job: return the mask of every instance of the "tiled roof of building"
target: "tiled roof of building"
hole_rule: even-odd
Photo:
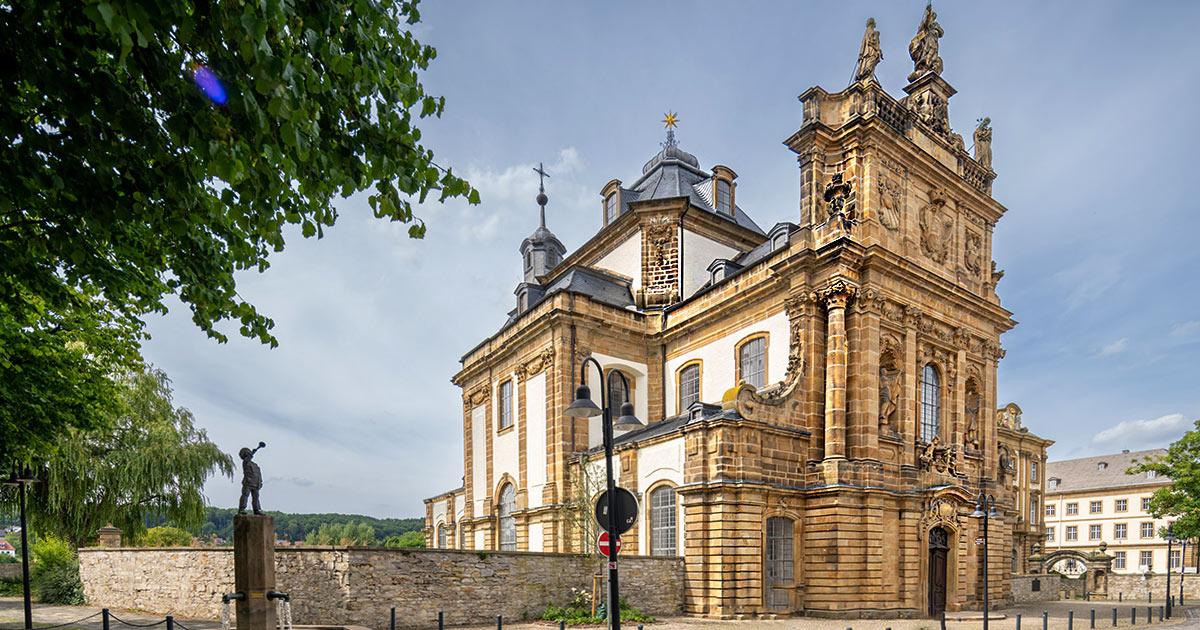
[[[1047,493],[1066,493],[1090,490],[1148,485],[1159,485],[1169,481],[1162,477],[1155,478],[1149,477],[1147,473],[1129,474],[1125,472],[1135,461],[1166,454],[1166,449],[1151,449],[1145,450],[1104,455],[1075,459],[1048,462],[1046,466]],[[1059,480],[1056,485],[1054,479]]]
[[[0,551],[13,551],[16,549],[7,541],[0,538]]]

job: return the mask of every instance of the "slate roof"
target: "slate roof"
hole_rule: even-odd
[[[1166,454],[1166,449],[1152,449],[1139,451],[1126,452],[1068,460],[1048,462],[1046,466],[1047,493],[1070,493],[1088,490],[1092,490],[1150,485],[1161,485],[1169,481],[1164,477],[1148,478],[1146,473],[1131,475],[1125,472],[1133,463],[1135,459],[1142,459]],[[1060,479],[1056,487],[1051,486],[1050,479]],[[1108,466],[1100,466],[1103,462]]]
[[[674,145],[667,145],[643,166],[643,175],[628,188],[621,189],[622,214],[628,211],[630,203],[643,200],[687,197],[692,205],[758,233],[766,235],[761,228],[735,203],[733,216],[717,212],[711,199],[712,175],[701,169],[696,157]]]
[[[546,286],[542,297],[530,305],[526,311],[531,310],[553,294],[563,291],[585,295],[596,301],[622,309],[634,306],[634,302],[629,281],[609,274],[599,269],[580,266],[573,266],[561,274],[550,284]],[[514,309],[502,328],[509,326],[522,315]]]

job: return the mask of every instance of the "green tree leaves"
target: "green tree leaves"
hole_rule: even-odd
[[[334,199],[369,190],[375,216],[411,224],[409,235],[419,239],[426,231],[413,206],[436,191],[440,200],[461,196],[476,204],[479,193],[439,164],[420,141],[419,119],[444,113],[445,99],[427,94],[419,78],[437,54],[405,28],[419,20],[416,2],[400,0],[340,0],[312,3],[189,0],[155,3],[138,0],[47,0],[15,3],[0,13],[0,91],[0,258],[0,324],[6,345],[30,325],[53,331],[55,318],[89,305],[95,336],[116,325],[121,334],[108,340],[125,348],[95,346],[102,354],[135,355],[144,315],[166,312],[165,296],[175,294],[187,305],[197,326],[219,342],[227,339],[223,322],[234,322],[240,334],[274,346],[273,321],[237,294],[235,271],[267,269],[270,254],[283,249],[285,229],[297,225],[304,237],[319,237],[336,222]],[[74,407],[94,405],[99,396],[67,387],[56,394],[49,380],[44,389],[9,390],[9,380],[0,373],[0,403],[22,398],[38,404],[40,429],[89,424],[92,413],[73,423]],[[53,439],[53,432],[35,434],[29,444],[6,440],[0,458],[23,458]],[[192,78],[203,67],[219,77],[227,99],[223,105],[208,99]],[[32,346],[58,343],[58,339],[17,340],[24,350],[7,352],[10,375],[24,364]],[[71,382],[94,390],[101,385],[79,375]]]
[[[1165,456],[1138,461],[1126,471],[1130,474],[1152,472],[1172,480],[1172,484],[1155,491],[1150,500],[1150,511],[1155,518],[1174,518],[1173,529],[1176,536],[1187,539],[1200,538],[1200,420],[1197,420],[1193,429],[1184,434],[1181,439],[1171,444]]]

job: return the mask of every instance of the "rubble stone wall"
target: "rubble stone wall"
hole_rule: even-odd
[[[442,610],[448,624],[487,623],[499,615],[512,620],[538,618],[548,604],[565,605],[571,598],[571,588],[593,591],[592,575],[601,572],[604,565],[595,558],[577,555],[516,552],[485,552],[430,549],[385,549],[310,547],[276,550],[277,589],[290,594],[295,624],[336,624],[386,628],[391,607],[396,607],[398,628],[427,628]],[[200,548],[152,549],[80,549],[81,576],[89,605],[143,610],[181,618],[218,619],[221,613],[221,596],[234,590],[232,549]],[[677,614],[683,608],[682,558],[621,557],[621,580],[623,597],[638,608],[655,615]]]

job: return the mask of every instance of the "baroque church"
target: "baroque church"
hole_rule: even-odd
[[[1001,335],[1016,324],[995,291],[1002,275],[991,258],[993,229],[1007,210],[992,196],[991,131],[986,118],[973,133],[973,154],[947,117],[954,88],[943,78],[938,43],[943,32],[930,6],[909,48],[915,66],[901,98],[885,92],[873,73],[882,56],[873,19],[867,24],[853,81],[838,93],[814,87],[800,94],[803,120],[784,144],[797,156],[800,197],[794,220],[763,229],[738,202],[738,173],[722,164],[707,166],[679,145],[670,113],[666,140],[629,184],[614,178],[600,189],[598,232],[570,253],[545,225],[546,194],[539,194],[543,222],[520,246],[524,273],[506,324],[466,353],[452,382],[463,390],[463,486],[426,500],[426,534],[429,547],[528,552],[590,552],[590,503],[603,482],[602,420],[568,417],[582,360],[588,355],[629,382],[608,392],[615,405],[628,400],[646,426],[615,435],[616,483],[634,492],[640,504],[639,522],[623,537],[623,554],[679,556],[685,567],[685,612],[711,616],[776,615],[919,617],[983,606],[982,521],[971,517],[980,491],[994,495],[999,514],[989,522],[988,581],[992,603],[1011,599],[1012,574],[1025,572],[1040,540],[1046,441],[1022,426],[1019,406],[999,404],[996,387]]]

